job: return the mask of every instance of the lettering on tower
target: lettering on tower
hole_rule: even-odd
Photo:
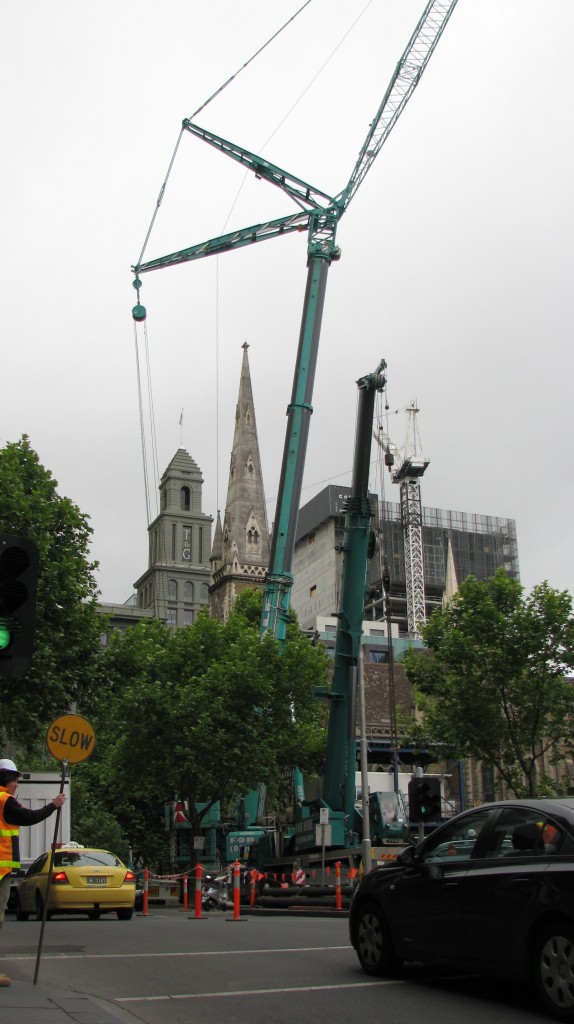
[[[184,561],[191,561],[191,527],[183,527],[183,534],[182,559]]]

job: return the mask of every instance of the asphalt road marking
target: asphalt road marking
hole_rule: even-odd
[[[203,957],[234,956],[293,953],[336,951],[353,949],[349,943],[344,945],[309,947],[287,947],[259,949],[212,951],[182,951],[138,953],[112,953],[98,954],[44,952],[43,959],[54,959],[58,960],[71,959],[125,959],[185,957],[196,958]],[[28,954],[11,954],[2,952],[1,960],[36,960],[38,953]]]
[[[401,979],[387,979],[380,981],[370,981],[342,984],[275,988],[264,989],[240,990],[225,992],[220,991],[159,996],[123,997],[113,999],[115,1003],[122,1003],[191,1000],[248,996],[269,995],[331,991],[371,987],[378,987],[392,985],[402,985],[406,983]]]

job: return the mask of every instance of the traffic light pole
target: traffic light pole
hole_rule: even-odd
[[[424,838],[424,823],[422,819],[418,823],[418,842],[421,842]],[[421,779],[422,779],[424,774],[422,766],[417,766],[415,770],[415,777]]]
[[[360,721],[360,752],[361,774],[361,799],[363,830],[362,847],[362,861],[364,874],[370,872],[373,866],[372,859],[370,828],[369,788],[368,775],[368,756],[366,730],[366,715],[364,681],[364,657],[362,644],[359,653],[357,669]]]

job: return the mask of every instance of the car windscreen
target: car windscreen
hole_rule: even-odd
[[[116,856],[108,852],[103,851],[75,850],[73,851],[60,851],[55,854],[54,863],[56,867],[94,867],[98,866],[111,867],[119,866],[120,862]]]

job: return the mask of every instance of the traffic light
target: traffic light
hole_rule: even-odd
[[[38,569],[38,552],[35,544],[27,538],[0,534],[0,675],[10,678],[23,676],[30,668],[33,652],[34,626]]]
[[[409,819],[411,823],[415,823],[427,821],[439,821],[441,817],[441,784],[440,779],[433,777],[423,777],[410,779],[408,787]]]

